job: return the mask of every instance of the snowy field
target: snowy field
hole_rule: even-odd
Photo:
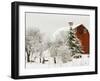
[[[88,66],[89,64],[89,55],[88,54],[84,54],[83,56],[82,54],[82,58],[76,58],[78,59],[74,58],[72,59],[74,60],[69,61],[66,63],[62,63],[60,58],[58,56],[57,61],[56,65],[53,61],[53,58],[51,57],[48,58],[51,59],[44,64],[37,62],[39,61],[38,57],[36,62],[34,62],[26,63],[26,69],[30,69],[41,68],[49,68],[62,67],[69,67],[76,66],[74,67],[79,66]]]

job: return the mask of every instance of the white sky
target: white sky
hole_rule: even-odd
[[[71,15],[65,14],[67,15],[59,14],[48,14],[44,13],[46,14],[42,13],[26,13],[26,29],[33,28],[39,28],[41,32],[43,32],[47,34],[48,36],[53,35],[53,33],[62,28],[66,27],[67,30],[69,27],[69,26],[68,22],[72,21],[74,23],[73,28],[80,24],[82,24],[88,29],[89,29],[90,17],[89,15]]]

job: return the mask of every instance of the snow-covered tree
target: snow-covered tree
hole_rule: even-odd
[[[27,55],[26,56],[27,62],[30,62],[30,57],[33,50],[32,47],[33,47],[32,44],[32,37],[30,36],[26,36],[25,41],[25,50]]]
[[[62,59],[61,60],[63,63],[67,63],[66,62],[71,60],[70,50],[69,50],[67,45],[65,45],[64,40],[60,39],[58,39],[54,42],[53,42],[52,46],[50,48],[50,54],[52,58],[53,56],[54,62],[56,65],[58,59],[59,60],[58,58],[57,60],[58,57]]]
[[[35,28],[33,29],[31,29],[27,31],[26,36],[26,41],[25,39],[26,44],[25,49],[26,49],[27,57],[27,62],[30,62],[32,59],[33,54],[36,58],[37,57],[40,57],[40,61],[41,63],[41,59],[43,48],[42,34],[41,34],[39,29]],[[34,55],[34,54],[35,54],[36,55]],[[31,57],[30,58],[30,56],[31,56]]]
[[[62,62],[65,63],[71,60],[71,54],[70,56],[71,51],[69,50],[68,45],[67,47],[64,43],[58,48],[57,49],[57,56],[59,56],[60,57]]]
[[[80,41],[79,40],[76,36],[74,30],[72,28],[73,22],[69,22],[70,28],[69,33],[67,39],[67,45],[69,46],[69,50],[71,50],[71,54],[72,56],[78,53],[83,53]]]
[[[56,65],[56,60],[57,52],[57,48],[53,45],[52,45],[49,50],[50,50],[50,56],[54,58],[54,62]]]

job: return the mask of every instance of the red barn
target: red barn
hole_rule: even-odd
[[[84,54],[89,54],[89,32],[83,24],[82,24],[78,26],[73,30],[77,31],[75,33],[78,38],[80,41],[82,45],[82,48],[84,52]]]

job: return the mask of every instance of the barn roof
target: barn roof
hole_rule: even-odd
[[[88,29],[82,24],[81,24],[74,28],[75,30],[77,29],[81,30],[79,29],[86,29],[88,32]]]

